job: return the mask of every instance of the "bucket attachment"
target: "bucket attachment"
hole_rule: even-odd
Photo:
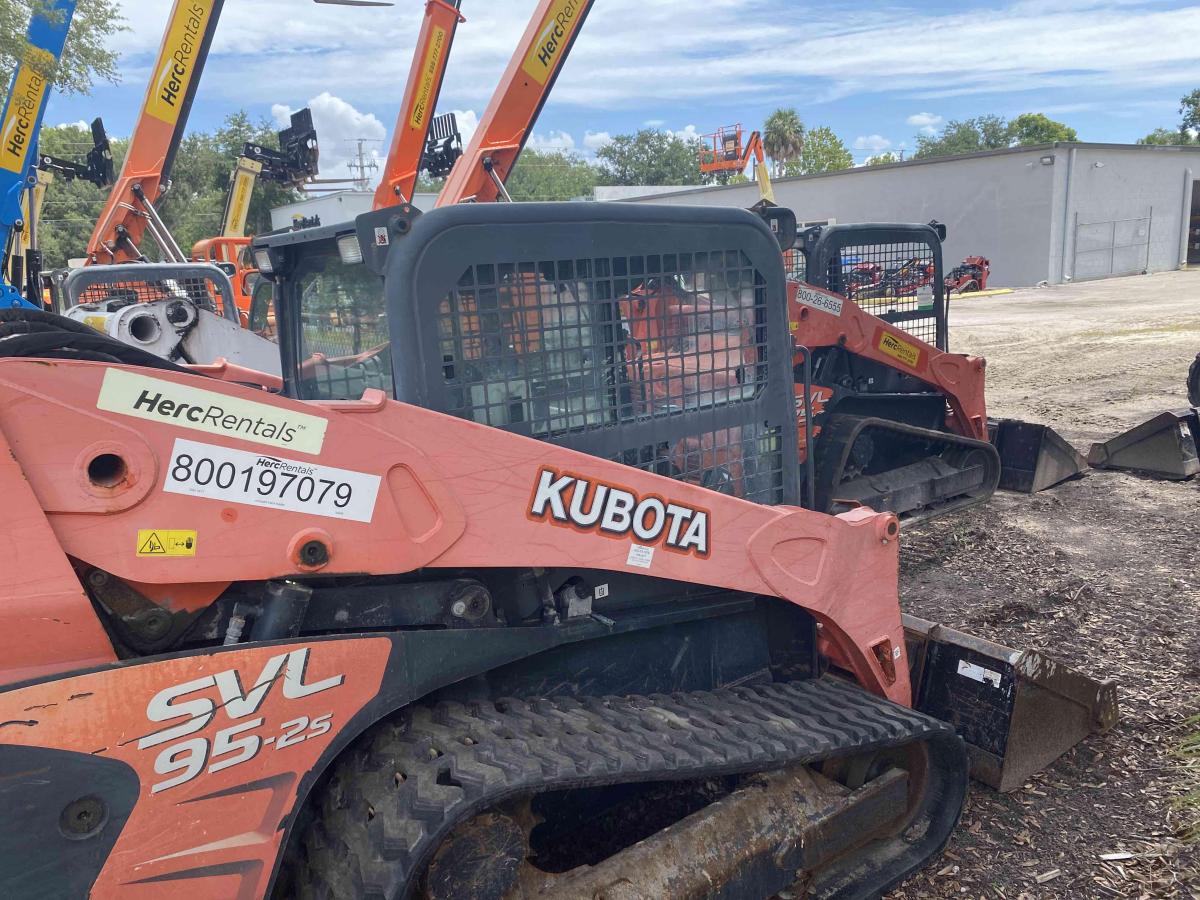
[[[952,724],[966,743],[973,777],[1003,792],[1013,790],[1090,734],[1106,731],[1118,720],[1116,680],[1096,681],[1033,650],[1018,651],[913,616],[903,615],[916,709]]]
[[[1010,419],[988,421],[989,438],[996,447],[1001,459],[1000,489],[1025,493],[1036,493],[1081,474],[1087,467],[1087,460],[1049,426]]]
[[[1106,442],[1093,444],[1087,459],[1093,467],[1128,470],[1153,475],[1172,480],[1183,480],[1200,473],[1200,461],[1197,450],[1200,445],[1200,412],[1194,408],[1165,412]]]

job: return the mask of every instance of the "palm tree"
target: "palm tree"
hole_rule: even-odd
[[[778,108],[766,119],[763,132],[763,143],[766,154],[771,158],[776,176],[781,174],[786,163],[799,157],[803,149],[804,137],[804,126],[796,110],[792,108]]]

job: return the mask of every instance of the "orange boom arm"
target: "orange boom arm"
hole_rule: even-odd
[[[225,0],[176,0],[150,81],[140,116],[134,129],[120,175],[95,226],[86,251],[89,263],[128,262],[144,258],[138,246],[148,226],[158,243],[174,244],[167,233],[159,234],[153,207],[166,187],[221,12]]]
[[[376,190],[374,208],[378,209],[412,200],[431,122],[440,92],[454,35],[458,24],[466,19],[458,11],[457,0],[428,0],[404,96],[393,132],[391,145],[382,181]]]
[[[437,202],[439,207],[466,201],[489,202],[504,197],[502,187],[530,133],[592,4],[592,0],[541,0],[469,145],[449,176]]]

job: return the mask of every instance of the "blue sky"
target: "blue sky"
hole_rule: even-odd
[[[737,121],[756,128],[776,106],[795,106],[806,124],[831,126],[861,160],[880,150],[912,149],[916,133],[954,119],[989,113],[1008,116],[1041,111],[1074,126],[1083,140],[1131,142],[1156,127],[1176,125],[1179,96],[1200,86],[1200,5],[1154,0],[1021,0],[1017,2],[912,2],[709,0],[691,3],[597,0],[535,129],[534,147],[561,147],[589,156],[610,135],[650,126],[691,135]],[[419,0],[398,0],[394,8],[354,9],[313,5],[309,0],[228,0],[192,116],[191,127],[208,130],[237,108],[269,117],[312,103],[321,142],[323,173],[341,169],[356,137],[373,138],[380,150],[396,115],[424,3]],[[458,110],[468,127],[482,111],[536,3],[532,0],[462,0],[466,22],[458,29],[439,111]],[[129,29],[113,42],[121,54],[122,85],[99,87],[91,97],[54,97],[46,120],[54,125],[103,115],[112,135],[130,132],[170,6],[168,0],[121,0]]]

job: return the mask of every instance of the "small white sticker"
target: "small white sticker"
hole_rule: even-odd
[[[382,247],[390,245],[390,237],[388,229],[386,226],[380,226],[375,228],[375,236],[376,246]]]
[[[844,299],[835,294],[803,285],[799,285],[796,298],[799,303],[838,316],[842,314]]]
[[[636,544],[632,544],[627,555],[627,565],[642,568],[650,568],[654,559],[655,548]]]
[[[999,689],[1001,685],[1001,673],[968,662],[964,660],[959,660],[957,669],[958,674],[976,681],[990,684],[995,688]]]
[[[597,586],[594,591],[594,599],[598,600],[603,599],[609,596],[609,584],[602,584]]]
[[[163,489],[167,492],[320,516],[364,522],[371,522],[381,480],[380,476],[180,439],[176,438]]]
[[[900,647],[896,645],[893,649],[892,655],[894,660],[900,660],[902,652]]]

